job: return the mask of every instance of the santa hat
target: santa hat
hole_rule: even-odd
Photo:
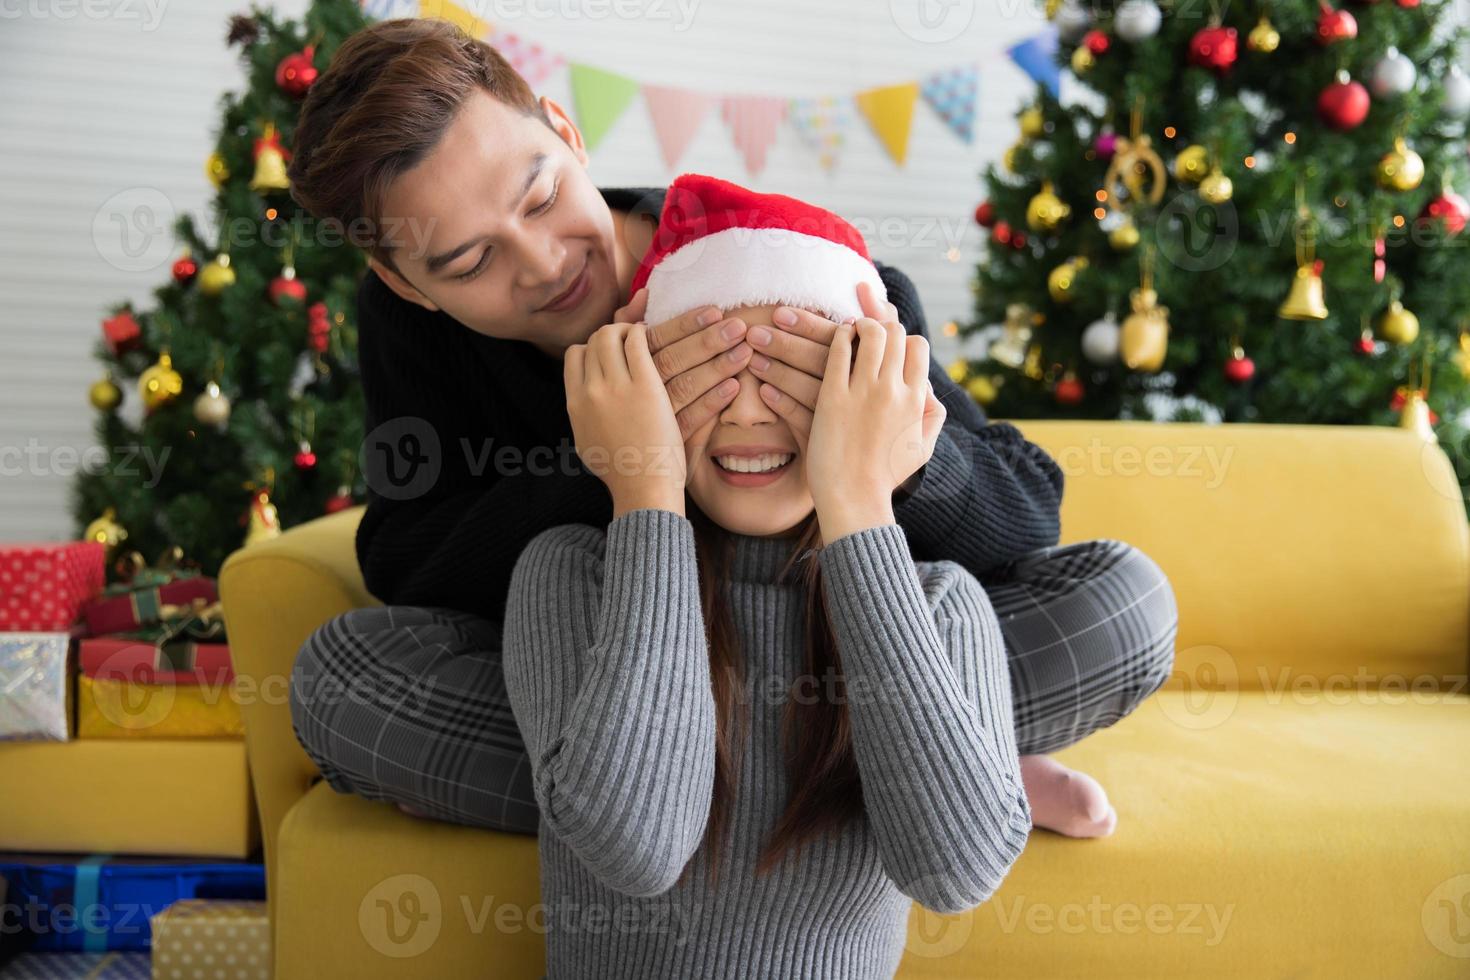
[[[871,282],[879,299],[886,301],[886,291],[857,228],[830,212],[785,195],[757,193],[721,179],[698,174],[683,174],[667,190],[657,232],[633,280],[632,291],[648,286],[645,323],[659,324],[698,307],[713,305],[723,310],[762,305],[786,305],[809,309],[837,321],[863,316],[856,292],[859,282]]]

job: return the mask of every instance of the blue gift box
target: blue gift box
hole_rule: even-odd
[[[8,881],[8,891],[0,908],[0,944],[12,951],[65,951],[148,950],[151,945],[150,917],[182,898],[221,898],[259,900],[265,899],[265,875],[263,863],[221,860],[204,863],[180,861],[176,858],[141,856],[0,854],[0,874]]]

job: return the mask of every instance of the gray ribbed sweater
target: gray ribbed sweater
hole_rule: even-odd
[[[1020,780],[1007,663],[998,622],[981,585],[957,563],[915,563],[898,524],[868,529],[839,538],[818,554],[846,680],[853,737],[867,811],[836,839],[818,839],[759,879],[752,874],[761,845],[788,801],[779,727],[786,692],[803,665],[801,587],[775,583],[791,540],[738,536],[730,598],[746,667],[752,725],[716,890],[707,888],[708,855],[703,839],[713,791],[715,718],[692,523],[669,510],[641,509],[616,517],[604,531],[580,524],[552,528],[531,541],[513,571],[504,635],[506,687],[528,750],[541,817],[539,846],[550,980],[593,978],[891,978],[903,954],[911,900],[941,913],[971,909],[992,895],[1026,844],[1032,817]],[[691,880],[674,885],[691,860]],[[820,678],[809,691],[829,690]]]

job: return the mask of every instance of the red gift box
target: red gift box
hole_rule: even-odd
[[[205,606],[219,601],[215,579],[199,576],[175,580],[154,588],[135,590],[126,594],[100,597],[86,603],[82,610],[90,635],[97,636],[130,631],[153,625],[168,617],[166,606],[188,606],[200,599]]]
[[[0,631],[66,631],[77,621],[81,606],[101,591],[105,578],[105,545],[94,540],[50,543],[24,543],[0,545]]]
[[[223,686],[233,682],[234,674],[227,644],[172,641],[159,646],[146,641],[109,637],[83,639],[80,646],[79,667],[83,674],[98,680],[118,680],[141,684],[162,684]]]

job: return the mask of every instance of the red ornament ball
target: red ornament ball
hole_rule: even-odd
[[[268,296],[272,303],[279,306],[283,300],[288,300],[298,303],[304,302],[307,295],[307,290],[304,284],[295,278],[288,278],[284,276],[278,276],[273,279],[268,288]]]
[[[988,228],[992,227],[996,221],[993,204],[987,200],[978,205],[974,214],[974,219],[980,226]]]
[[[318,71],[313,64],[314,46],[309,45],[302,51],[288,55],[278,64],[275,75],[276,84],[284,93],[293,98],[303,98],[318,76]]]
[[[356,503],[347,488],[343,487],[325,502],[324,509],[325,514],[334,514],[352,507]]]
[[[1063,405],[1075,405],[1081,402],[1085,395],[1085,388],[1082,381],[1069,373],[1056,382],[1053,393],[1056,401]]]
[[[1001,220],[994,223],[991,229],[991,236],[993,240],[1002,244],[1010,244],[1013,234],[1011,227],[1008,222]]]
[[[293,456],[293,463],[298,470],[305,472],[313,470],[317,464],[317,455],[310,449],[309,444],[302,442],[300,450]]]
[[[1238,37],[1236,28],[1213,26],[1200,29],[1191,39],[1189,53],[1190,61],[1196,65],[1212,69],[1221,74],[1227,73],[1238,57]]]
[[[188,285],[194,279],[198,272],[198,265],[190,256],[184,256],[175,261],[172,266],[172,276],[175,282],[181,285]]]
[[[1223,372],[1227,380],[1233,384],[1243,384],[1253,378],[1255,367],[1253,360],[1243,354],[1233,355],[1226,361],[1223,367]]]
[[[1012,248],[1019,251],[1025,249],[1027,245],[1028,239],[1025,233],[1021,231],[1013,231],[1011,238],[1011,243]]]
[[[1319,96],[1317,106],[1319,116],[1328,127],[1338,131],[1351,130],[1362,124],[1368,114],[1371,100],[1367,89],[1359,82],[1347,79],[1345,73],[1326,87]]]
[[[1317,39],[1320,44],[1325,45],[1355,38],[1358,32],[1356,19],[1349,11],[1332,9],[1322,0],[1322,6],[1318,21],[1317,32]]]
[[[1441,194],[1426,204],[1419,217],[1420,225],[1430,224],[1437,219],[1443,221],[1447,232],[1451,236],[1461,234],[1470,218],[1470,202],[1452,190],[1446,188]]]
[[[1355,343],[1354,347],[1357,353],[1369,356],[1373,355],[1376,351],[1376,344],[1370,332],[1365,331]]]
[[[1101,56],[1109,50],[1111,40],[1103,30],[1094,29],[1087,32],[1083,39],[1083,45],[1095,56]]]

